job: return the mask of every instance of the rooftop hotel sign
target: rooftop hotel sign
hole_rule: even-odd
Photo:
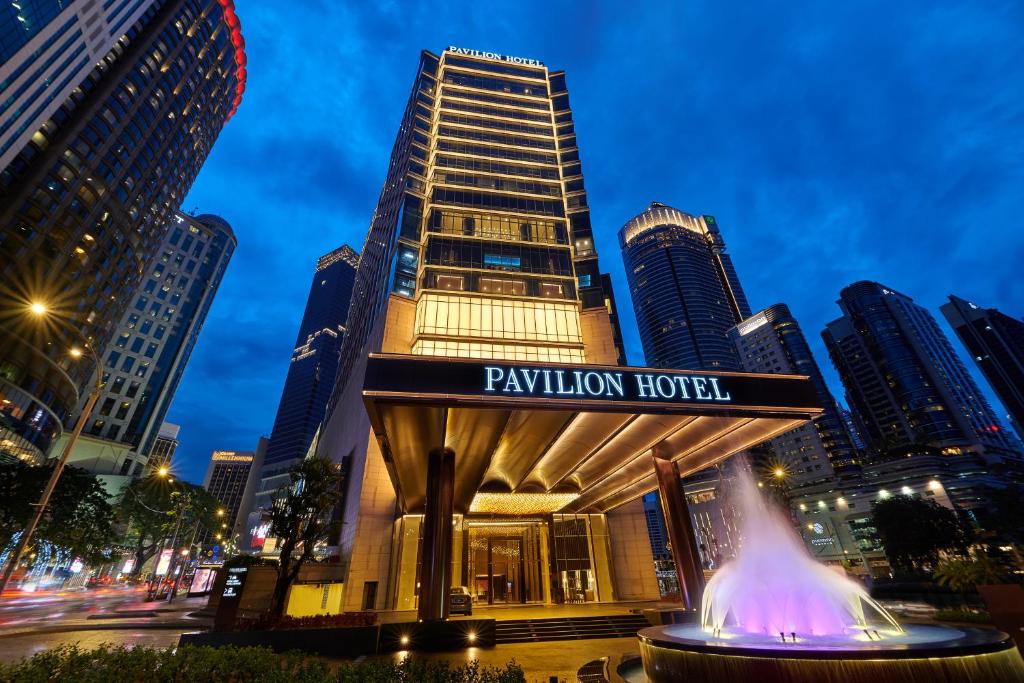
[[[419,356],[373,355],[369,358],[363,392],[380,400],[447,403],[494,403],[534,401],[538,408],[593,405],[592,409],[627,410],[627,406],[643,405],[646,412],[675,412],[691,408],[729,412],[742,408],[818,412],[820,406],[812,386],[807,378],[797,376],[664,370],[644,368],[464,360]]]
[[[447,50],[450,53],[472,57],[488,59],[515,64],[540,67],[544,66],[543,62],[539,60],[519,57],[490,52],[462,48],[454,46],[449,46]]]

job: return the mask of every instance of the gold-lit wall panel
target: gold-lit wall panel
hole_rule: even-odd
[[[417,304],[415,335],[438,335],[461,338],[483,338],[487,339],[582,344],[583,338],[581,330],[579,308],[575,303],[563,302],[525,301],[424,292]]]
[[[585,354],[583,348],[574,348],[505,344],[482,342],[465,342],[425,339],[416,341],[411,352],[416,355],[423,355],[494,360],[507,360],[564,363],[586,363]]]

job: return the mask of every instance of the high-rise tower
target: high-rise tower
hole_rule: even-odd
[[[1010,420],[1019,437],[1024,438],[1024,321],[1009,316],[993,308],[983,308],[961,298],[949,295],[950,302],[941,307],[942,312],[961,340],[975,362],[1009,412]]]
[[[666,368],[737,370],[741,367],[728,333],[729,329],[752,314],[715,220],[712,216],[694,216],[656,202],[627,223],[619,232],[619,240],[647,366]]]
[[[376,443],[367,437],[371,429],[361,397],[367,354],[379,352],[472,359],[617,364],[619,357],[596,254],[565,76],[534,60],[506,58],[452,48],[437,56],[424,51],[393,152],[388,174],[360,260],[337,384],[318,449],[349,466],[347,505],[339,550],[344,561],[351,561],[350,586],[388,576],[388,567],[372,565],[389,557],[394,496]],[[383,595],[348,593],[355,606],[377,604],[383,599]]]
[[[323,419],[326,406],[334,387],[338,369],[339,352],[345,335],[345,322],[348,314],[359,256],[351,247],[345,245],[319,258],[316,267],[283,390],[260,476],[260,484],[254,503],[257,508],[267,507],[273,493],[282,485],[289,482],[289,469],[305,456]]]
[[[824,410],[814,421],[773,439],[771,443],[775,463],[782,468],[786,486],[796,486],[830,479],[837,475],[855,474],[859,470],[857,452],[843,422],[837,405],[824,379],[798,323],[785,304],[776,304],[756,313],[732,329],[729,335],[736,346],[742,367],[745,371],[806,375],[810,377]]]
[[[929,312],[908,297],[878,283],[862,281],[843,288],[838,302],[844,313],[842,317],[828,324],[822,335],[846,389],[848,402],[875,457],[884,456],[896,449],[925,445],[949,455],[977,454],[999,460],[1006,458],[1015,461],[1021,457],[1016,440],[1004,428]]]
[[[94,370],[88,354],[73,362],[66,356],[69,345],[86,342],[98,350],[106,347],[169,223],[223,127],[238,106],[246,79],[244,45],[231,0],[175,0],[151,5],[137,20],[120,28],[116,43],[0,173],[0,398],[4,399],[3,436],[28,452],[45,453],[77,403]],[[25,312],[33,301],[50,309],[46,320],[35,319]]]
[[[11,0],[0,4],[0,169],[4,168],[104,57],[126,29],[130,27],[154,4],[154,0],[141,0],[137,2],[70,2],[66,0],[32,0],[28,2]]]
[[[142,457],[148,454],[162,424],[236,245],[236,239],[229,225],[221,218],[211,215],[191,216],[176,211],[156,252],[147,264],[143,279],[121,319],[111,340],[101,353],[106,379],[101,395],[86,424],[85,433],[130,445]]]
[[[694,606],[703,578],[685,500],[672,480],[796,426],[817,411],[806,380],[678,371],[620,367],[611,301],[598,266],[565,76],[533,60],[451,47],[439,56],[424,52],[359,264],[337,382],[316,449],[344,468],[346,490],[336,553],[345,577],[344,609],[416,609],[422,621],[446,618],[450,585],[464,585],[476,603],[577,602],[657,598],[658,588],[641,496],[658,487],[674,513],[667,529],[688,606]],[[787,403],[763,419],[750,419],[781,400]]]

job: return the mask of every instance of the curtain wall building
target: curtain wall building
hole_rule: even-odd
[[[142,470],[165,417],[236,245],[236,239],[229,225],[221,218],[211,215],[190,216],[176,211],[154,255],[147,264],[144,275],[110,341],[100,354],[105,369],[102,393],[86,423],[85,432],[104,439],[129,445],[136,455],[137,465],[125,460],[119,474],[136,474]]]
[[[87,354],[73,364],[67,356],[68,346],[85,342],[99,351],[108,343],[164,234],[165,227],[187,192],[223,126],[237,108],[245,82],[245,58],[238,20],[229,0],[180,0],[151,4],[137,20],[120,28],[115,44],[0,172],[0,396],[3,400],[3,438],[27,456],[44,454],[77,404],[94,371]],[[31,302],[44,303],[51,313],[43,321],[25,314]]]
[[[307,455],[322,420],[337,377],[339,354],[345,332],[345,322],[348,315],[359,257],[351,247],[345,245],[322,256],[317,263],[274,423],[260,477],[259,489],[253,504],[258,508],[268,507],[273,492],[290,481],[288,470]]]
[[[859,471],[858,454],[847,431],[834,398],[828,388],[799,324],[785,304],[775,304],[744,320],[729,332],[736,347],[743,369],[749,372],[796,374],[810,376],[824,411],[814,422],[772,439],[771,444],[775,462],[783,468],[787,486],[798,486],[818,481],[833,480],[836,475],[852,475]]]
[[[967,349],[976,364],[1008,411],[1011,423],[1020,438],[1024,438],[1024,321],[1009,316],[993,308],[983,308],[963,299],[950,295],[948,303],[941,307],[941,311]]]
[[[751,312],[716,222],[712,216],[694,216],[656,202],[627,223],[619,232],[619,240],[647,365],[660,368],[737,370],[741,367],[728,334],[730,328],[749,316]]]
[[[818,412],[808,383],[798,379],[650,371],[620,366],[611,304],[599,270],[565,75],[535,60],[449,47],[440,56],[423,52],[359,264],[337,381],[316,450],[346,469],[346,493],[337,551],[345,576],[344,609],[417,609],[422,620],[446,618],[450,585],[465,585],[476,603],[584,602],[657,598],[658,588],[641,496],[658,488],[674,513],[667,529],[689,605],[704,581],[678,477],[795,426]],[[762,414],[773,400],[787,406]]]
[[[0,4],[0,168],[5,167],[105,56],[115,43],[152,5],[159,4],[153,0],[130,2],[70,2],[66,0],[27,0],[20,2],[11,1]]]
[[[906,296],[879,283],[860,281],[842,290],[839,303],[845,315],[828,324],[822,335],[847,393],[847,400],[869,449],[868,463],[941,456],[947,473],[940,479],[952,500],[965,508],[976,508],[986,503],[986,489],[1021,480],[1023,462],[1019,442],[1002,425],[930,313]]]

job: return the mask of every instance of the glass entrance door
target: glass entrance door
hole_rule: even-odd
[[[545,574],[541,565],[540,536],[541,527],[536,524],[499,524],[492,522],[474,525],[471,521],[467,526],[468,543],[467,562],[469,588],[476,604],[514,604],[545,601],[543,581]]]

